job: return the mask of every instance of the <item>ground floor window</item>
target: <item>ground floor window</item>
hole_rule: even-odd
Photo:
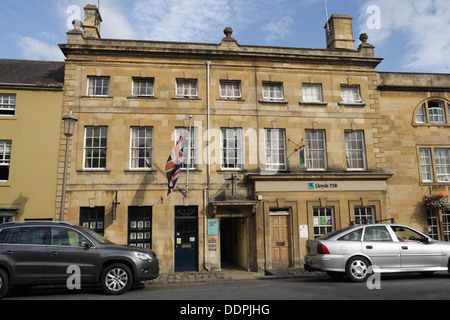
[[[152,207],[128,207],[128,245],[143,248],[151,249],[152,245]]]
[[[354,212],[355,224],[366,224],[373,223],[375,222],[374,215],[374,208],[369,206],[370,207],[356,207],[354,208]]]
[[[104,235],[104,227],[105,207],[96,207],[92,208],[88,207],[81,207],[80,210],[80,225],[81,225],[90,229],[101,235]]]
[[[427,211],[428,232],[428,236],[436,240],[445,241],[450,241],[450,209],[445,210],[429,209]]]
[[[334,227],[334,211],[332,207],[326,207],[322,208],[313,208],[313,214],[314,234],[314,238],[319,237],[333,231]]]

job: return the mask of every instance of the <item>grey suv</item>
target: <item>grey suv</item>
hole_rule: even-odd
[[[68,284],[71,276],[75,284],[77,279],[81,285],[88,283],[99,283],[107,294],[123,294],[130,288],[133,283],[158,278],[160,265],[157,255],[153,251],[134,247],[116,245],[89,229],[61,222],[11,222],[0,225],[0,298],[4,297],[11,287],[56,284]]]

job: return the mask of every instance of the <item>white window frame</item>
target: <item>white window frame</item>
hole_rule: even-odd
[[[198,131],[196,127],[191,127],[191,130],[186,133],[184,144],[184,153],[183,158],[182,169],[187,169],[189,165],[189,170],[194,169],[192,170],[198,169],[198,138],[197,133]],[[182,136],[186,128],[184,127],[177,127],[176,130],[176,134],[177,140],[176,138],[175,144],[177,143],[178,137]]]
[[[334,207],[313,207],[313,222],[314,238],[319,237],[335,230],[334,219]]]
[[[89,76],[88,78],[87,93],[88,96],[97,97],[108,97],[110,94],[110,77],[106,76]],[[99,94],[97,94],[97,90],[99,90],[102,92]]]
[[[265,129],[265,141],[264,145],[265,149],[265,166],[267,170],[279,170],[283,171],[287,170],[286,154],[285,129]]]
[[[303,98],[302,102],[305,103],[321,103],[325,101],[323,101],[322,90],[322,85],[320,84],[303,83],[302,86],[302,98]]]
[[[241,81],[237,80],[220,80],[220,97],[223,99],[240,99],[242,98],[241,89]]]
[[[83,170],[107,170],[107,162],[108,156],[107,158],[108,146],[108,126],[86,126],[85,129],[84,150],[83,155]],[[100,145],[96,146],[93,140],[90,146],[87,145],[87,141],[90,136],[88,138],[88,131],[92,129],[94,130],[96,129],[100,129],[100,132],[97,138],[101,140],[106,138],[106,146],[102,146]],[[91,156],[87,157],[87,151],[89,150],[93,151],[96,150],[100,153],[98,157]],[[100,161],[95,168],[93,165],[94,160]],[[104,159],[105,165],[101,167],[101,159]],[[87,162],[88,161],[92,162],[90,166],[86,166]],[[104,157],[102,157],[102,151],[104,151]],[[96,138],[95,135],[91,138]],[[92,133],[95,134],[95,132]]]
[[[0,182],[7,182],[9,181],[10,171],[11,155],[12,149],[12,141],[2,140],[0,142],[0,166],[5,167],[7,167],[8,173],[8,179],[4,180],[0,180]]]
[[[341,100],[342,98],[341,104],[356,104],[358,105],[363,103],[362,100],[360,90],[360,86],[358,85],[341,85]]]
[[[283,83],[279,82],[263,82],[262,87],[262,92],[264,101],[265,100],[284,100]]]
[[[132,92],[132,96],[141,97],[154,97],[155,93],[154,92],[154,78],[133,78]]]
[[[154,133],[153,127],[131,127],[130,132],[130,170],[151,170],[153,167],[153,141]],[[144,153],[144,156],[141,154]],[[143,163],[143,165],[140,164]]]
[[[197,98],[198,96],[198,80],[196,79],[186,79],[182,78],[184,79],[176,79],[176,97],[179,98]]]
[[[306,166],[308,170],[327,170],[327,155],[326,138],[326,134],[325,130],[305,130],[305,137],[306,145],[305,143],[306,155]],[[323,165],[319,164],[323,161]]]
[[[422,182],[428,182],[426,183],[434,182],[434,174],[432,158],[431,153],[431,149],[429,148],[423,148],[419,149],[419,156],[421,171],[421,178]]]
[[[424,183],[450,183],[450,148],[436,147],[425,147],[419,149],[420,172],[421,176],[421,181]]]
[[[346,160],[347,170],[351,171],[352,170],[356,171],[359,170],[366,170],[367,165],[366,163],[365,146],[364,131],[360,130],[346,130],[344,134],[345,136],[345,146]]]
[[[221,128],[221,168],[227,170],[242,170],[244,162],[243,136],[243,132],[242,128]]]
[[[15,115],[16,105],[16,95],[14,94],[0,94],[0,116],[13,116]]]

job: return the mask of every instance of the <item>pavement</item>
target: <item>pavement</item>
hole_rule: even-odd
[[[311,272],[298,268],[288,268],[286,269],[278,269],[256,272],[250,272],[242,270],[227,270],[206,272],[208,271],[192,272],[162,273],[157,279],[151,281],[147,281],[146,284],[176,284],[199,283],[219,281],[246,280],[259,280],[281,278],[295,278],[302,277],[306,278],[315,277],[323,277],[327,275],[323,272]]]

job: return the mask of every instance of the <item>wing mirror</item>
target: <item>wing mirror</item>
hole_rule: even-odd
[[[91,247],[91,243],[89,241],[85,240],[83,240],[82,242],[81,240],[80,246],[85,248],[87,249]]]

